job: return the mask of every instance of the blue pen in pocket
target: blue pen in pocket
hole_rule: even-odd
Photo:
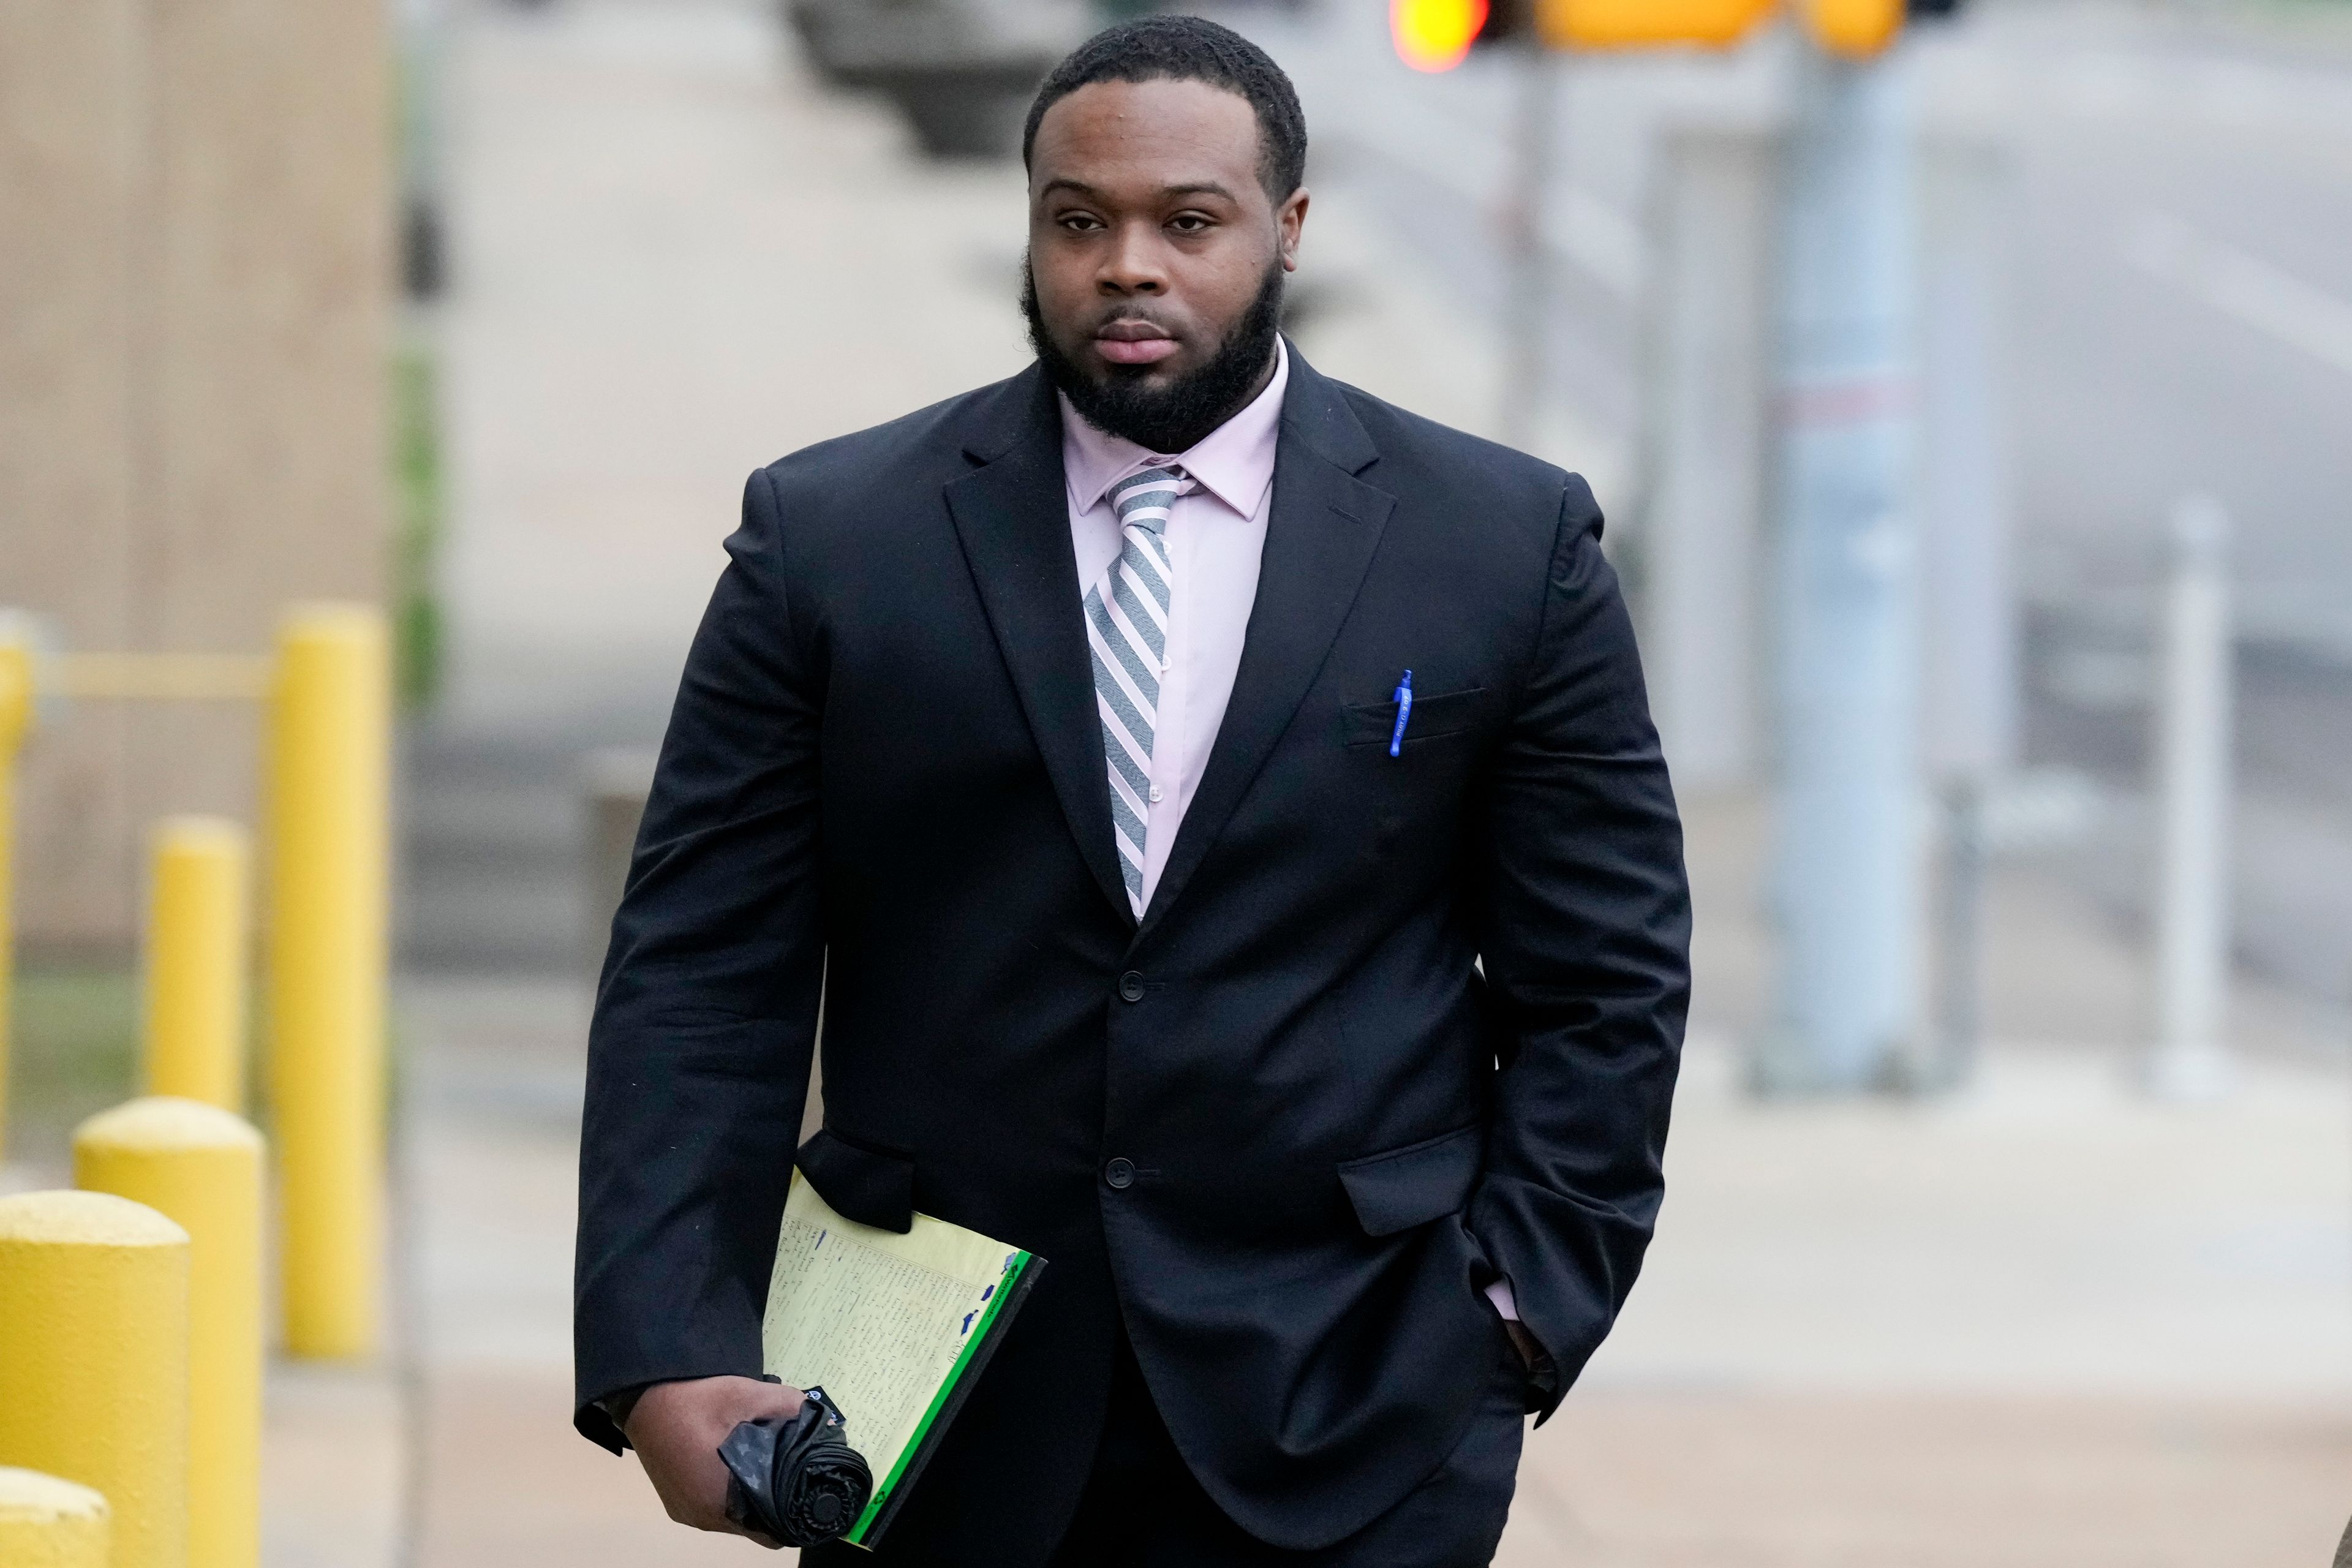
[[[1410,668],[1404,671],[1393,696],[1398,708],[1388,754],[1392,758],[1400,757],[1402,744],[1404,738],[1412,703],[1412,672]]]

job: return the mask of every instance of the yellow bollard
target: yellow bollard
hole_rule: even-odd
[[[89,1118],[75,1131],[74,1151],[76,1186],[145,1203],[189,1234],[189,1426],[188,1568],[255,1568],[259,1560],[259,1479],[264,1363],[263,1284],[263,1139],[249,1124],[232,1113],[191,1100],[159,1097],[137,1100]]]
[[[375,1347],[383,1221],[383,1146],[389,813],[389,676],[383,618],[373,608],[329,605],[298,610],[282,627],[271,715],[268,837],[269,1064],[275,1137],[281,1171],[281,1263],[287,1349],[299,1357],[357,1357]]]
[[[105,1499],[93,1489],[39,1472],[0,1466],[0,1563],[12,1568],[107,1568],[110,1517]]]
[[[0,1466],[0,1563],[11,1568],[107,1568],[109,1539],[108,1508],[103,1496],[91,1489],[32,1470]]]
[[[145,1087],[150,1094],[194,1100],[240,1114],[243,1109],[248,935],[248,851],[245,830],[231,821],[204,817],[177,817],[160,824],[154,840],[147,940],[144,997]]]
[[[28,638],[0,623],[0,1153],[5,1153],[15,963],[14,898],[14,866],[16,767],[23,740],[31,726],[33,709],[32,650]]]
[[[0,1197],[0,1464],[21,1466],[94,1488],[106,1498],[112,1515],[112,1568],[184,1568],[186,1559],[188,1443],[188,1236],[180,1226],[145,1205],[106,1194],[49,1191]]]

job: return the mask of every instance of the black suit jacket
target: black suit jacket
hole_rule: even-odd
[[[796,1157],[823,1196],[852,1218],[902,1229],[918,1209],[1032,1249],[1050,1265],[886,1545],[885,1556],[996,1565],[1042,1561],[1087,1476],[1121,1319],[1177,1445],[1215,1500],[1255,1535],[1293,1549],[1335,1542],[1373,1519],[1434,1468],[1465,1429],[1495,1363],[1500,1325],[1479,1289],[1500,1273],[1567,1384],[1603,1337],[1633,1281],[1652,1227],[1686,996],[1688,909],[1678,822],[1595,504],[1581,479],[1324,379],[1293,352],[1258,594],[1223,725],[1153,900],[1139,924],[1121,888],[1064,489],[1056,400],[1037,369],[877,428],[807,448],[757,473],[684,675],[606,964],[591,1039],[575,1302],[578,1425],[614,1444],[597,1399],[646,1381],[760,1370],[760,1321],[824,987],[824,1126]],[[1410,667],[1416,695],[1402,756],[1389,757],[1393,688]]]

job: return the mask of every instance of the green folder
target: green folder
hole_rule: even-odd
[[[843,1539],[869,1549],[884,1533],[1045,1263],[1024,1249],[919,1213],[905,1235],[848,1221],[830,1208],[796,1169],[789,1190],[763,1320],[764,1369],[792,1387],[823,1386],[846,1416],[846,1436],[877,1479],[868,1507]]]

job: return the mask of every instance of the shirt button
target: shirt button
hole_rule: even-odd
[[[1149,802],[1155,804],[1160,803],[1162,798],[1162,792],[1161,787],[1155,784],[1149,788]]]
[[[1115,1190],[1124,1190],[1132,1184],[1136,1169],[1129,1159],[1118,1157],[1107,1162],[1104,1171],[1104,1178],[1107,1184]]]
[[[1145,994],[1146,987],[1143,977],[1139,973],[1130,971],[1122,975],[1118,984],[1118,994],[1127,1002],[1133,1003],[1140,1001]]]

